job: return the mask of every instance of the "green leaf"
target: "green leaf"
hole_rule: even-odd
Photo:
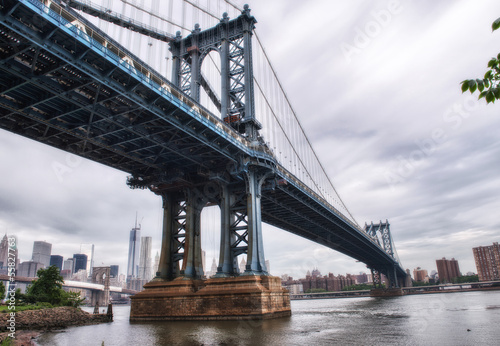
[[[488,91],[485,91],[481,92],[478,98],[479,99],[483,98],[484,96],[485,98],[485,94],[486,95]]]
[[[484,84],[482,80],[480,79],[476,79],[477,87],[480,92],[482,92],[484,89]]]
[[[491,67],[489,68],[493,67],[498,64],[498,60],[496,58],[492,58],[488,63],[488,67]]]
[[[499,27],[500,29],[500,18],[497,18],[492,24],[492,31],[494,31],[498,29]]]
[[[491,79],[492,70],[489,70],[485,73],[484,78],[487,79]]]
[[[495,97],[495,99],[500,99],[500,89],[498,88],[494,88],[492,89],[491,89]]]
[[[484,79],[483,81],[486,88],[489,88],[490,86],[490,81],[488,79]]]
[[[477,88],[477,84],[475,80],[469,80],[469,89],[471,93],[475,92],[476,88]]]
[[[461,86],[462,93],[468,90],[469,88],[469,80],[464,80],[462,83],[462,88]]]
[[[485,96],[487,103],[494,102],[495,97],[492,91],[490,89],[486,94]]]

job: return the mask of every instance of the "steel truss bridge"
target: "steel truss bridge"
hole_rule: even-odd
[[[267,275],[262,244],[262,221],[338,251],[366,264],[372,270],[376,283],[379,273],[386,274],[392,286],[400,286],[406,275],[396,255],[388,221],[359,227],[337,195],[324,192],[331,185],[314,153],[308,150],[306,137],[295,127],[295,136],[287,135],[286,120],[261,121],[254,94],[262,95],[269,105],[272,101],[254,76],[252,50],[256,21],[247,5],[233,20],[226,14],[211,28],[202,31],[198,25],[186,36],[169,34],[85,1],[3,0],[0,4],[0,128],[129,173],[128,185],[133,188],[147,188],[163,198],[164,218],[161,258],[157,280],[171,280],[180,276],[201,278],[200,212],[209,203],[216,203],[221,208],[221,249],[217,276],[250,275]],[[172,59],[172,76],[167,79],[95,25],[92,15],[169,45]],[[201,64],[213,51],[220,55],[220,91],[212,86],[201,69]],[[215,115],[200,103],[201,87],[220,114]],[[247,265],[244,273],[238,273],[237,256],[247,254]],[[277,136],[269,127],[281,129],[284,134]],[[290,149],[289,162],[280,155]],[[302,144],[293,144],[293,138],[299,138]]]

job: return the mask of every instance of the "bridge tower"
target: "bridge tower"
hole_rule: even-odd
[[[223,120],[251,140],[257,139],[257,133],[262,127],[255,117],[255,108],[253,84],[252,45],[252,32],[257,21],[250,13],[249,5],[245,5],[241,15],[231,21],[225,12],[219,24],[212,28],[202,31],[197,23],[191,34],[183,39],[178,31],[175,39],[169,43],[173,61],[172,68],[172,82],[186,94],[192,97],[195,101],[200,102],[200,85],[204,88],[211,99],[220,111]],[[221,83],[220,100],[216,97],[217,93],[213,90],[201,72],[201,66],[204,60],[211,51],[215,51],[219,53],[221,60]]]
[[[188,175],[182,172],[159,173],[163,178],[147,186],[154,192],[162,197],[164,213],[162,243],[158,272],[152,281],[144,286],[145,290],[132,298],[131,320],[182,319],[216,319],[265,318],[291,315],[288,291],[282,288],[280,279],[269,275],[265,263],[262,234],[261,199],[262,188],[274,183],[274,167],[251,156],[239,155],[232,163]],[[214,104],[220,109],[222,120],[245,138],[253,149],[260,146],[258,132],[262,127],[255,117],[252,57],[252,33],[256,20],[250,13],[250,8],[246,4],[241,15],[231,21],[225,12],[218,26],[202,31],[197,24],[189,36],[182,38],[179,31],[174,39],[169,43],[173,58],[173,84],[198,103],[200,99],[200,88],[203,87]],[[221,238],[219,264],[216,277],[205,280],[202,266],[201,233],[201,212],[208,203],[219,205],[221,212]],[[220,99],[200,71],[202,63],[211,51],[219,52],[221,59],[221,84]],[[245,271],[240,274],[236,256],[244,254],[248,257]],[[144,187],[143,183],[131,178],[128,183],[132,187]]]
[[[374,288],[372,291],[372,295],[377,296],[384,296],[403,295],[401,288],[406,285],[405,278],[399,278],[395,270],[399,264],[399,260],[396,254],[390,229],[390,224],[388,220],[384,222],[381,221],[375,225],[372,221],[370,225],[365,224],[364,231],[379,244],[390,257],[394,259],[393,265],[378,266],[370,268],[371,270]],[[386,276],[388,284],[387,289],[382,289],[382,273]]]

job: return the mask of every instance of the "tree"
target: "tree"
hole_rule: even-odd
[[[469,91],[472,95],[477,89],[480,93],[478,99],[480,99],[484,97],[487,103],[494,102],[500,98],[500,53],[495,57],[491,58],[487,65],[489,69],[485,74],[483,79],[467,79],[461,82],[462,86],[461,85],[462,92]],[[500,28],[500,17],[492,23],[492,32]]]
[[[0,300],[3,300],[5,296],[6,288],[2,281],[0,281]]]
[[[59,270],[56,266],[51,266],[46,269],[40,269],[37,273],[38,279],[33,281],[32,282],[23,298],[27,303],[48,303],[54,306],[72,306],[77,307],[82,304],[84,299],[81,299],[79,293],[71,292],[67,292],[62,289],[63,282],[63,277],[60,275]]]
[[[38,279],[32,281],[32,284],[27,288],[26,297],[30,303],[41,302],[46,302],[55,305],[60,305],[63,297],[63,289],[62,291],[63,277],[59,274],[59,269],[55,266],[51,266],[46,269],[39,269],[37,273]]]

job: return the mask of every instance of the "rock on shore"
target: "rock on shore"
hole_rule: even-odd
[[[16,337],[19,330],[46,330],[64,328],[70,326],[79,326],[110,322],[112,321],[104,314],[93,315],[78,308],[70,307],[58,307],[54,308],[51,308],[35,310],[28,310],[15,313],[15,319]],[[0,313],[0,342],[7,337],[9,332],[7,329],[8,325],[9,313]]]

